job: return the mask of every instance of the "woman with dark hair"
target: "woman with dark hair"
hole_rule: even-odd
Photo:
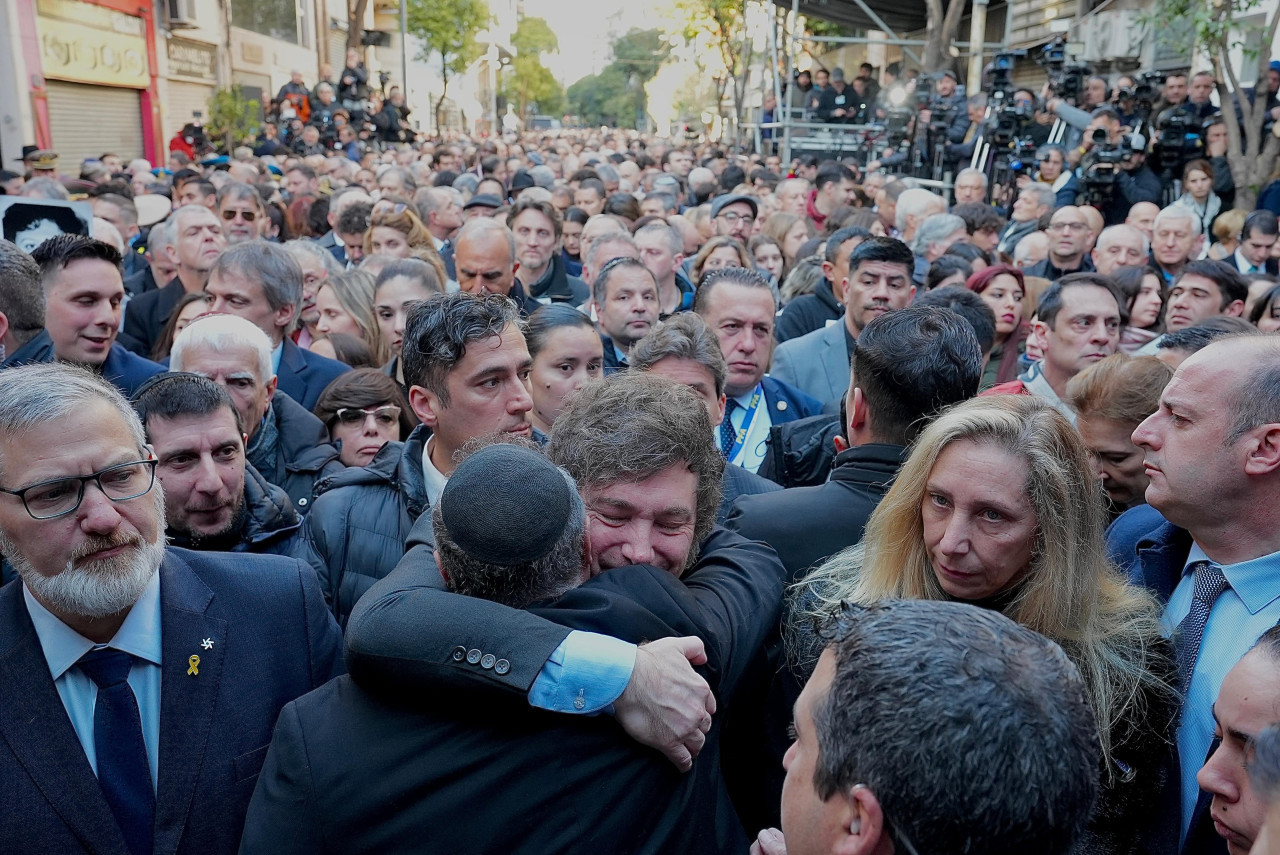
[[[196,293],[184,293],[175,306],[160,334],[153,349],[151,356],[152,361],[159,363],[169,357],[174,338],[193,320],[209,310],[209,298],[203,291]]]
[[[339,449],[341,462],[350,467],[367,465],[387,441],[401,441],[412,429],[413,425],[408,418],[409,407],[393,380],[375,368],[358,368],[341,375],[331,382],[321,394],[314,409],[314,414],[324,423],[332,441]]]
[[[1214,221],[1223,210],[1222,202],[1219,196],[1213,192],[1214,176],[1214,167],[1205,159],[1194,159],[1185,164],[1182,174],[1182,185],[1185,192],[1173,203],[1191,211],[1196,219],[1198,231],[1204,238],[1207,245],[1211,245],[1213,240],[1212,226]]]
[[[571,206],[563,213],[562,254],[568,275],[580,276],[582,268],[581,251],[581,235],[589,216],[583,209]]]
[[[320,236],[313,233],[310,224],[310,211],[316,200],[314,196],[305,194],[295,198],[289,203],[286,213],[286,221],[289,232],[294,238],[314,238]]]
[[[930,264],[925,280],[926,292],[941,287],[952,285],[964,286],[966,282],[974,272],[969,262],[964,258],[954,255],[944,254]]]
[[[380,367],[367,343],[358,337],[346,333],[330,332],[313,340],[309,351],[343,363],[353,368]]]
[[[985,389],[1017,379],[1019,357],[1024,349],[1029,330],[1028,319],[1025,315],[1023,303],[1026,293],[1026,286],[1023,272],[1017,267],[1002,264],[990,266],[970,276],[964,286],[981,296],[992,309],[996,319],[996,332],[995,343],[983,373],[981,388]]]
[[[601,376],[603,360],[603,342],[590,319],[573,307],[563,304],[551,304],[538,309],[529,317],[525,340],[533,361],[530,379],[533,407],[529,415],[533,426],[550,435],[555,420],[571,395],[588,382]]]
[[[267,222],[264,228],[263,238],[267,240],[281,243],[291,240],[294,236],[288,226],[286,212],[279,202],[264,203],[264,215]]]
[[[1280,284],[1272,288],[1261,298],[1257,301],[1250,312],[1249,321],[1255,325],[1260,331],[1270,333],[1280,330]]]
[[[1109,276],[1126,298],[1126,313],[1128,321],[1121,333],[1119,348],[1124,353],[1134,353],[1164,332],[1164,316],[1167,294],[1158,273],[1150,267],[1133,266],[1116,268]]]
[[[603,213],[619,216],[626,220],[628,228],[641,217],[639,202],[632,194],[619,192],[609,195],[605,201]]]

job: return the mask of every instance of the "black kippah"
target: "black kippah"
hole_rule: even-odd
[[[569,520],[573,505],[571,486],[559,469],[539,453],[516,445],[496,444],[477,451],[460,464],[449,479],[439,499],[442,522],[450,538],[466,554],[479,561],[504,566],[528,563],[545,557],[560,539]]]

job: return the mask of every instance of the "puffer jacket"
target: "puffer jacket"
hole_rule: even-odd
[[[420,424],[404,442],[387,442],[367,467],[347,469],[318,483],[317,496],[304,525],[304,557],[316,569],[324,596],[343,627],[354,604],[377,581],[390,573],[405,552],[405,545],[414,522],[429,508],[421,460],[429,430]]]
[[[327,429],[319,419],[286,394],[278,391],[271,404],[270,415],[275,419],[278,438],[274,467],[261,473],[269,482],[284,489],[298,515],[306,517],[317,494],[318,484],[326,478],[347,471],[339,459],[339,450],[330,442]]]

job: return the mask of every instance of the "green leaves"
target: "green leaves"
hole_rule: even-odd
[[[223,142],[228,155],[237,143],[251,139],[258,123],[260,105],[259,101],[245,97],[240,86],[236,85],[229,88],[219,88],[210,98],[208,104],[209,115],[206,127],[212,140]]]

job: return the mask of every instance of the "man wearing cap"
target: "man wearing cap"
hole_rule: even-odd
[[[830,73],[831,84],[820,97],[817,110],[818,118],[821,122],[838,124],[855,122],[864,117],[868,100],[860,96],[845,82],[843,69],[835,66]]]
[[[499,197],[491,194],[476,194],[463,207],[464,223],[476,219],[494,217],[497,210],[502,207],[503,203]]]
[[[713,199],[711,205],[711,214],[715,235],[731,237],[745,245],[752,233],[755,220],[758,214],[758,203],[754,197],[742,194],[724,194]]]
[[[511,699],[450,691],[448,703],[403,702],[405,688],[368,675],[334,682],[284,711],[247,820],[242,854],[313,852],[328,838],[389,853],[422,851],[616,851],[623,840],[628,851],[660,853],[746,852],[747,841],[727,796],[719,760],[721,724],[705,715],[701,752],[688,775],[675,775],[660,755],[631,741],[606,717],[552,716]],[[651,656],[650,650],[706,651],[706,678],[720,697],[730,698],[778,612],[782,583],[770,573],[766,548],[721,536],[741,553],[767,560],[703,568],[688,585],[655,566],[623,566],[602,574],[585,562],[598,509],[595,485],[575,485],[569,475],[526,447],[491,444],[461,462],[431,515],[440,576],[451,593],[423,588],[391,616],[435,614],[435,607],[533,624],[540,632],[533,644],[584,636],[623,659]],[[480,641],[488,622],[477,632],[454,634],[441,662],[461,679],[506,685],[529,679],[536,698],[552,679],[533,678],[542,662],[526,651]],[[676,422],[701,421],[690,433],[706,435],[707,415],[692,394],[675,383],[640,377],[639,394],[674,404]],[[598,401],[574,402],[580,411],[621,400],[616,393],[597,387]],[[571,630],[594,628],[607,611],[612,639]],[[628,715],[635,699],[624,694],[613,707],[620,721]],[[704,441],[707,460],[714,462],[715,449]],[[521,633],[522,648],[533,639]]]
[[[58,163],[59,157],[57,153],[50,150],[35,150],[24,156],[23,160],[30,171],[29,180],[42,177],[58,179]]]

